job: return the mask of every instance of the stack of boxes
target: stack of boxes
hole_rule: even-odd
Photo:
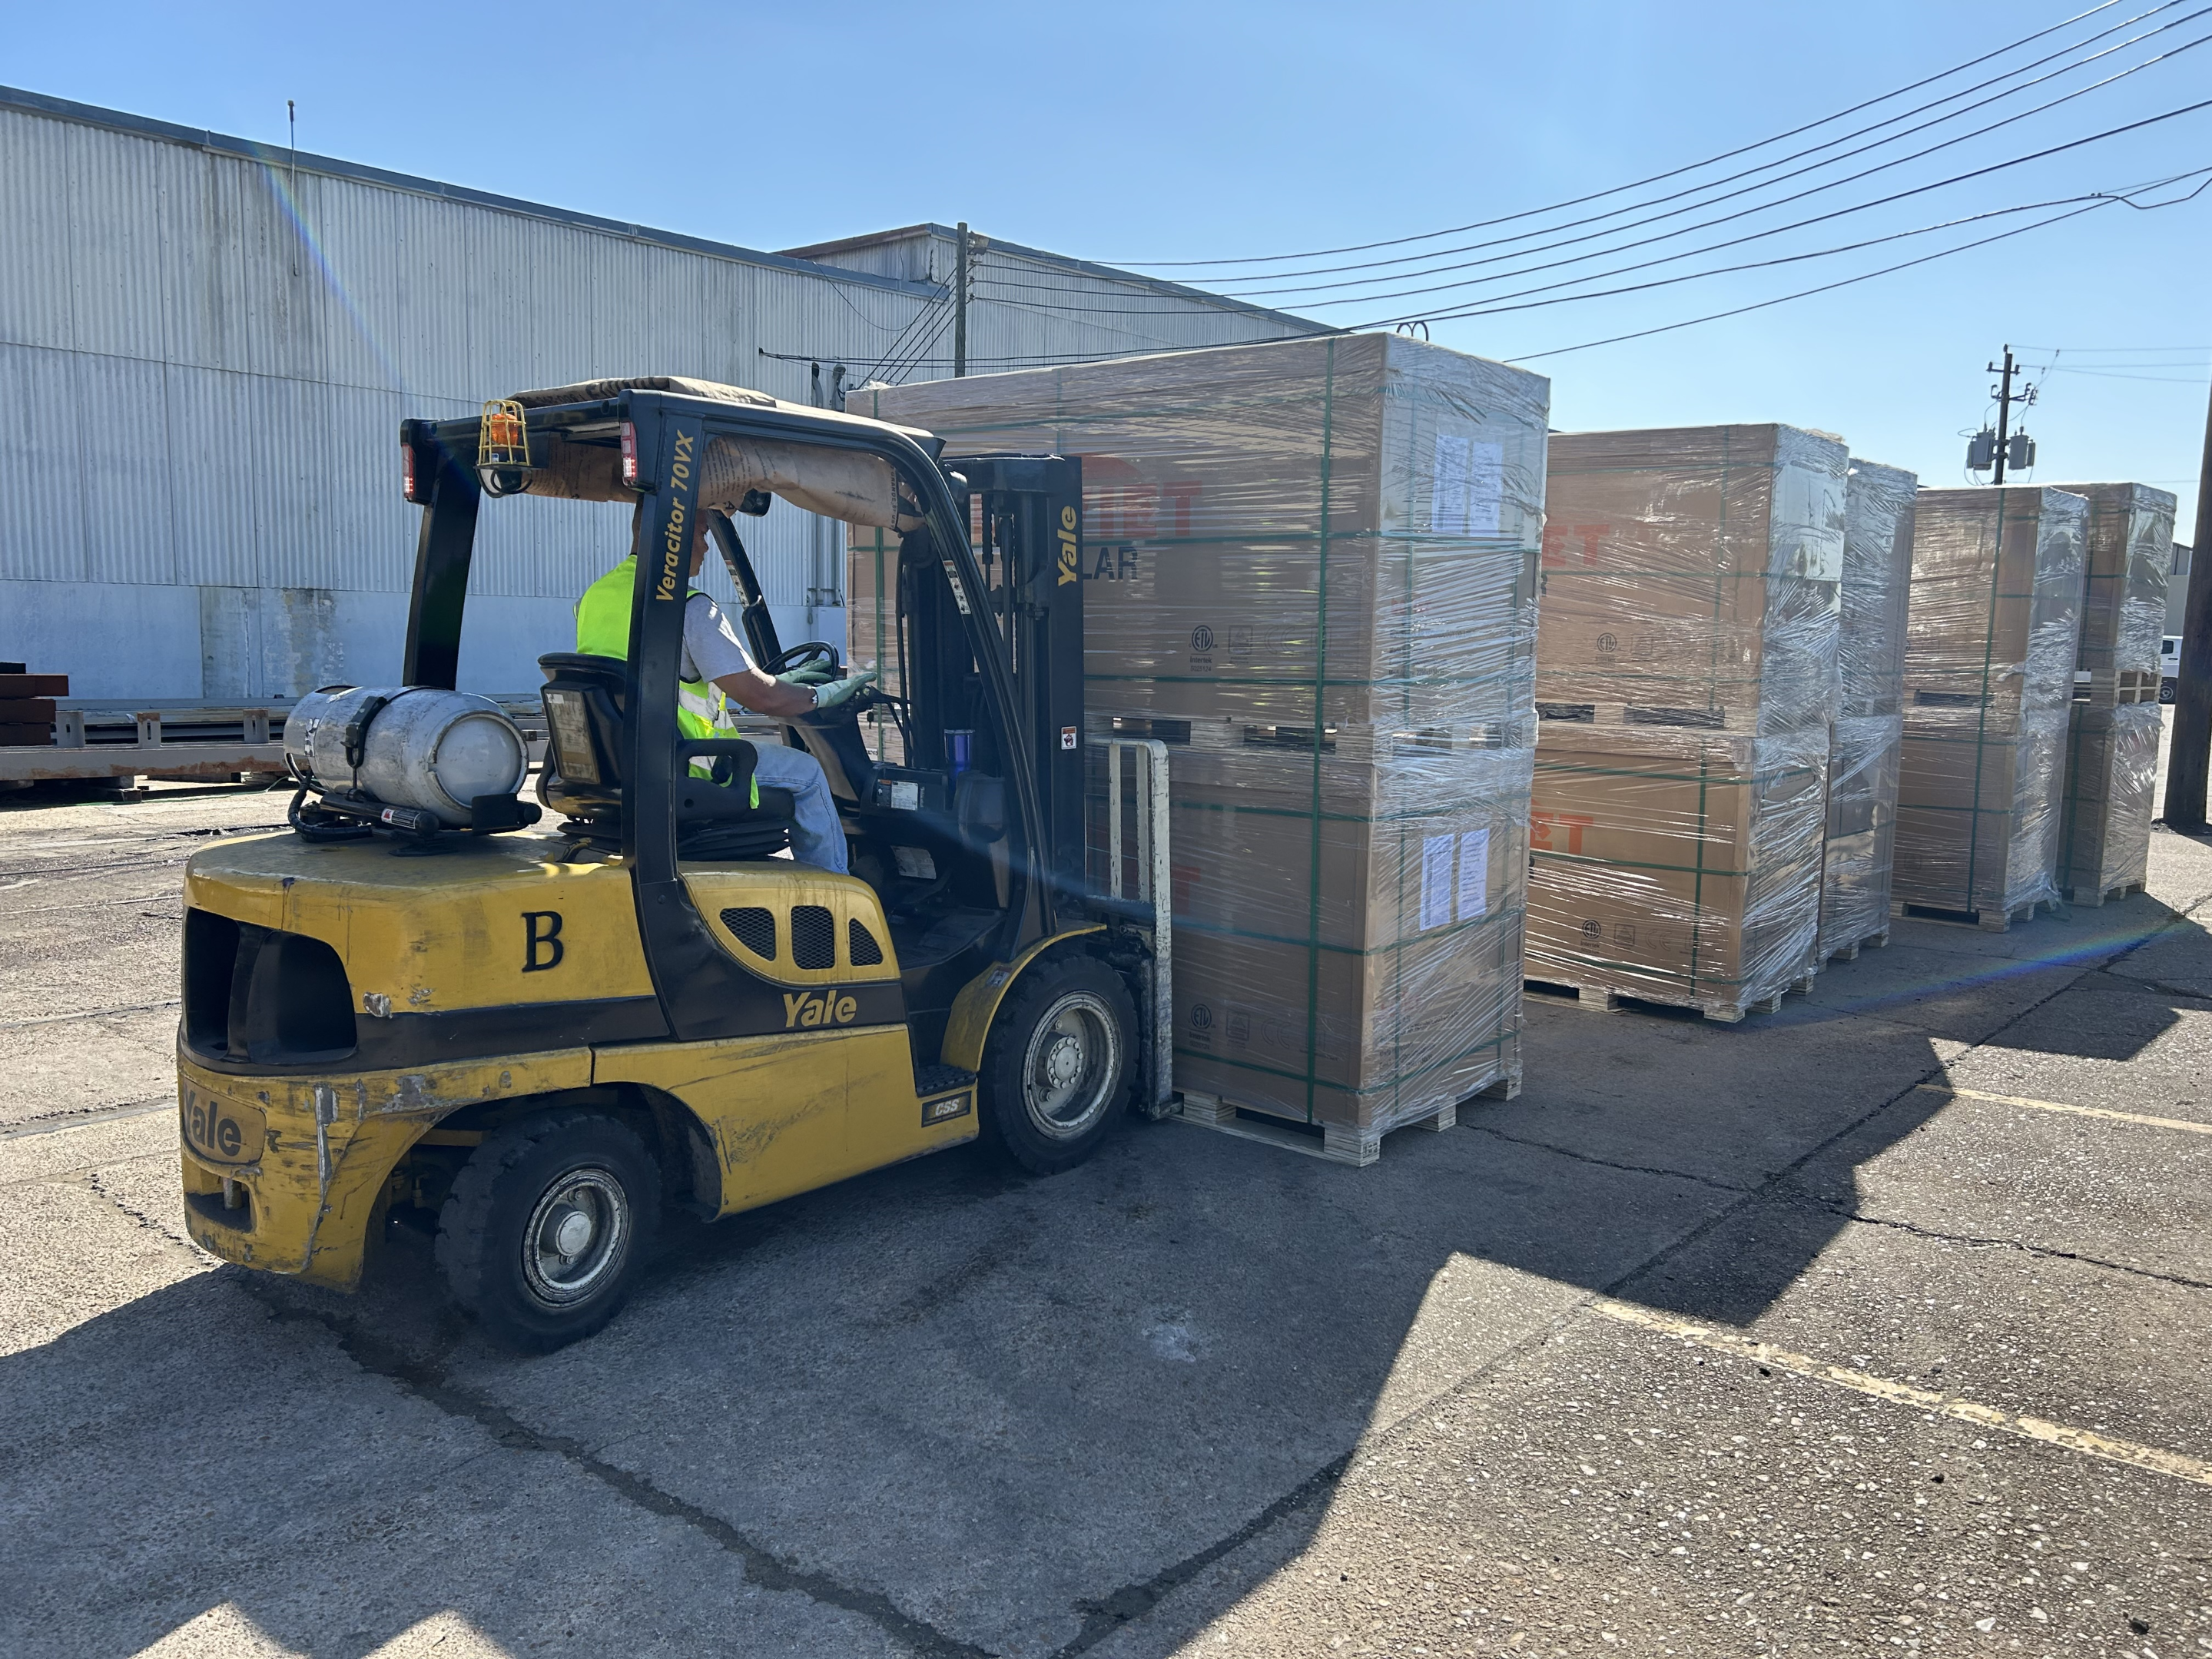
[[[850,410],[933,431],[957,454],[1049,451],[1083,458],[1086,697],[1092,736],[1150,736],[1170,743],[1176,921],[1176,1079],[1190,1115],[1255,1114],[1317,1129],[1329,1154],[1365,1163],[1388,1129],[1423,1120],[1447,1126],[1468,1095],[1517,1086],[1532,719],[1535,564],[1543,507],[1548,383],[1540,377],[1404,337],[1371,335],[1224,349],[858,392]],[[874,532],[855,541],[848,610],[854,659],[892,661]]]
[[[0,662],[0,746],[50,746],[54,743],[57,718],[56,698],[68,696],[69,682],[66,675],[29,673],[22,662]]]
[[[1910,472],[1853,459],[1848,484],[1835,712],[1831,734],[1826,833],[1818,956],[1854,960],[1862,945],[1886,941],[1889,926],[1902,720],[1904,659],[1917,477]]]
[[[1915,518],[1894,885],[1896,902],[1973,915],[1986,927],[2001,931],[2017,913],[2057,901],[2065,757],[2083,592],[2086,501],[2058,489],[2006,486],[1919,491]]]
[[[1551,441],[1537,663],[1539,738],[1534,791],[1527,975],[1605,1006],[1620,994],[1692,1007],[1730,1021],[1803,983],[1817,967],[1827,765],[1845,535],[1847,453],[1838,440],[1784,426],[1759,425],[1554,435]]]
[[[2087,501],[2084,601],[2068,744],[2058,884],[2075,903],[2093,906],[2144,884],[2155,775],[2162,722],[2157,699],[2176,501],[2172,493],[2125,483],[2059,485]]]

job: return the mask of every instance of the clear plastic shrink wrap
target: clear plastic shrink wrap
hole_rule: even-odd
[[[2061,884],[2076,903],[2097,906],[2117,890],[2141,887],[2146,881],[2156,769],[2164,727],[2159,703],[2140,701],[2106,710],[2075,703],[2069,741]]]
[[[960,453],[1052,451],[1083,458],[1086,714],[1092,736],[1147,736],[1168,742],[1173,817],[1176,1085],[1243,1108],[1370,1134],[1423,1118],[1520,1073],[1521,956],[1534,723],[1534,579],[1543,497],[1548,383],[1541,377],[1401,337],[1367,335],[1206,350],[858,392],[848,409],[934,431]],[[878,658],[890,624],[874,534],[854,538],[848,613],[854,659]]]
[[[1853,458],[1847,485],[1845,544],[1840,605],[1836,717],[1832,728],[1819,956],[1822,961],[1887,932],[1893,877],[1899,754],[1902,738],[1901,699],[1917,477],[1909,472]]]
[[[1840,441],[1785,426],[1759,425],[1554,435],[1551,441],[1537,660],[1540,724],[1534,794],[1527,974],[1533,979],[1690,1006],[1731,1018],[1811,975],[1817,963],[1831,714],[1834,706],[1848,457]]]
[[[2146,878],[2156,757],[2162,729],[2157,702],[2161,670],[2159,646],[2165,626],[2176,501],[2172,494],[2137,483],[2054,485],[2086,499],[2084,603],[2069,739],[2058,885],[2074,902],[2096,906],[2113,890],[2142,885]]]
[[[2056,902],[2067,737],[2082,600],[2086,501],[2053,488],[2008,487],[1920,490],[1917,500],[1905,675],[1905,736],[1901,757],[1894,896],[1899,902],[1978,915],[1992,924],[2032,903]]]

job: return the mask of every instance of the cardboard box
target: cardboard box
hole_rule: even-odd
[[[1846,491],[1846,526],[1838,657],[1838,717],[1897,715],[1901,707],[1917,483],[1914,473],[1853,457]]]
[[[1819,949],[1820,960],[1887,932],[1890,920],[1903,723],[1900,715],[1875,715],[1840,717],[1832,726]]]
[[[2033,902],[2056,901],[2069,708],[2064,706],[2027,714],[2018,732],[1984,734],[1958,721],[1938,726],[1908,713],[1901,750],[1893,895],[1897,902],[1964,913],[2006,914]]]
[[[2176,501],[2173,494],[2136,483],[2057,484],[2051,487],[2081,496],[2088,503],[2084,531],[2086,574],[2077,668],[2091,676],[2086,686],[2077,679],[2075,696],[2105,709],[2126,702],[2157,701],[2161,669],[2159,647],[2165,629]]]
[[[1893,894],[1899,902],[1960,912],[2007,914],[2035,902],[2056,901],[2066,748],[2083,592],[2087,501],[2055,488],[2009,487],[1919,491],[1916,510]]]
[[[1814,971],[1820,918],[1828,744],[1827,728],[1765,738],[1649,728],[1558,727],[1547,722],[1541,730],[1533,785],[1527,972],[1529,978],[1715,1010],[1741,1010],[1774,996]]]
[[[1083,458],[1086,702],[1091,736],[1157,737],[1170,744],[1179,1086],[1274,1115],[1370,1131],[1427,1117],[1518,1070],[1520,958],[1533,712],[1535,568],[1542,514],[1548,384],[1540,377],[1401,337],[1374,335],[1273,343],[856,392],[848,409],[936,433],[947,455],[1046,451]],[[893,691],[895,539],[863,531],[854,537],[848,586],[850,655],[883,668]]]
[[[947,454],[1048,451],[1083,457],[1086,683],[1095,714],[1215,714],[1260,721],[1462,727],[1510,720],[1525,708],[1534,638],[1534,564],[1542,517],[1548,384],[1540,377],[1399,336],[1366,335],[1199,351],[855,392],[849,410],[930,429],[945,441]],[[896,542],[867,531],[855,534],[849,586],[850,655],[860,661],[887,658],[883,586],[896,572]]]
[[[1176,928],[1176,1078],[1178,1087],[1218,1097],[1230,1105],[1300,1121],[1382,1131],[1424,1119],[1499,1081],[1521,1076],[1521,914],[1502,910],[1487,918],[1382,951],[1358,952]]]
[[[2108,709],[2076,702],[2070,712],[2066,792],[2063,804],[2058,884],[2075,903],[2098,904],[2116,888],[2139,887],[2147,881],[2148,854],[2158,758],[2164,730],[2160,708],[2154,702],[2125,704]]]
[[[1547,708],[1591,705],[1598,723],[1635,721],[1638,709],[1751,734],[1799,731],[1827,719],[1831,710],[1845,537],[1847,452],[1838,440],[1776,424],[1553,434],[1550,447],[1537,654],[1537,702]]]
[[[1923,719],[1953,724],[1967,720],[1986,732],[2013,732],[2030,711],[2063,708],[2072,698],[2082,600],[2087,503],[2078,495],[2045,487],[1920,489],[1917,500],[1905,668],[1907,728]]]

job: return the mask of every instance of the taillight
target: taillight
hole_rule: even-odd
[[[419,502],[416,489],[414,449],[412,444],[402,443],[403,484],[404,499],[410,502]]]
[[[638,487],[640,477],[635,425],[629,421],[620,423],[621,477],[623,485],[634,488]]]

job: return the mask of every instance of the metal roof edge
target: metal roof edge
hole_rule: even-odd
[[[296,166],[311,172],[587,228],[629,240],[911,295],[933,295],[937,287],[664,230],[307,152],[297,152],[246,139],[0,85],[0,108],[111,130],[270,165]]]
[[[1340,328],[1184,284],[988,236],[988,247],[1077,274],[1143,287],[1164,296],[1199,301],[1215,308],[1257,317],[1316,334],[1345,332]],[[784,251],[787,258],[818,257],[926,235],[957,241],[957,228],[932,221]]]

